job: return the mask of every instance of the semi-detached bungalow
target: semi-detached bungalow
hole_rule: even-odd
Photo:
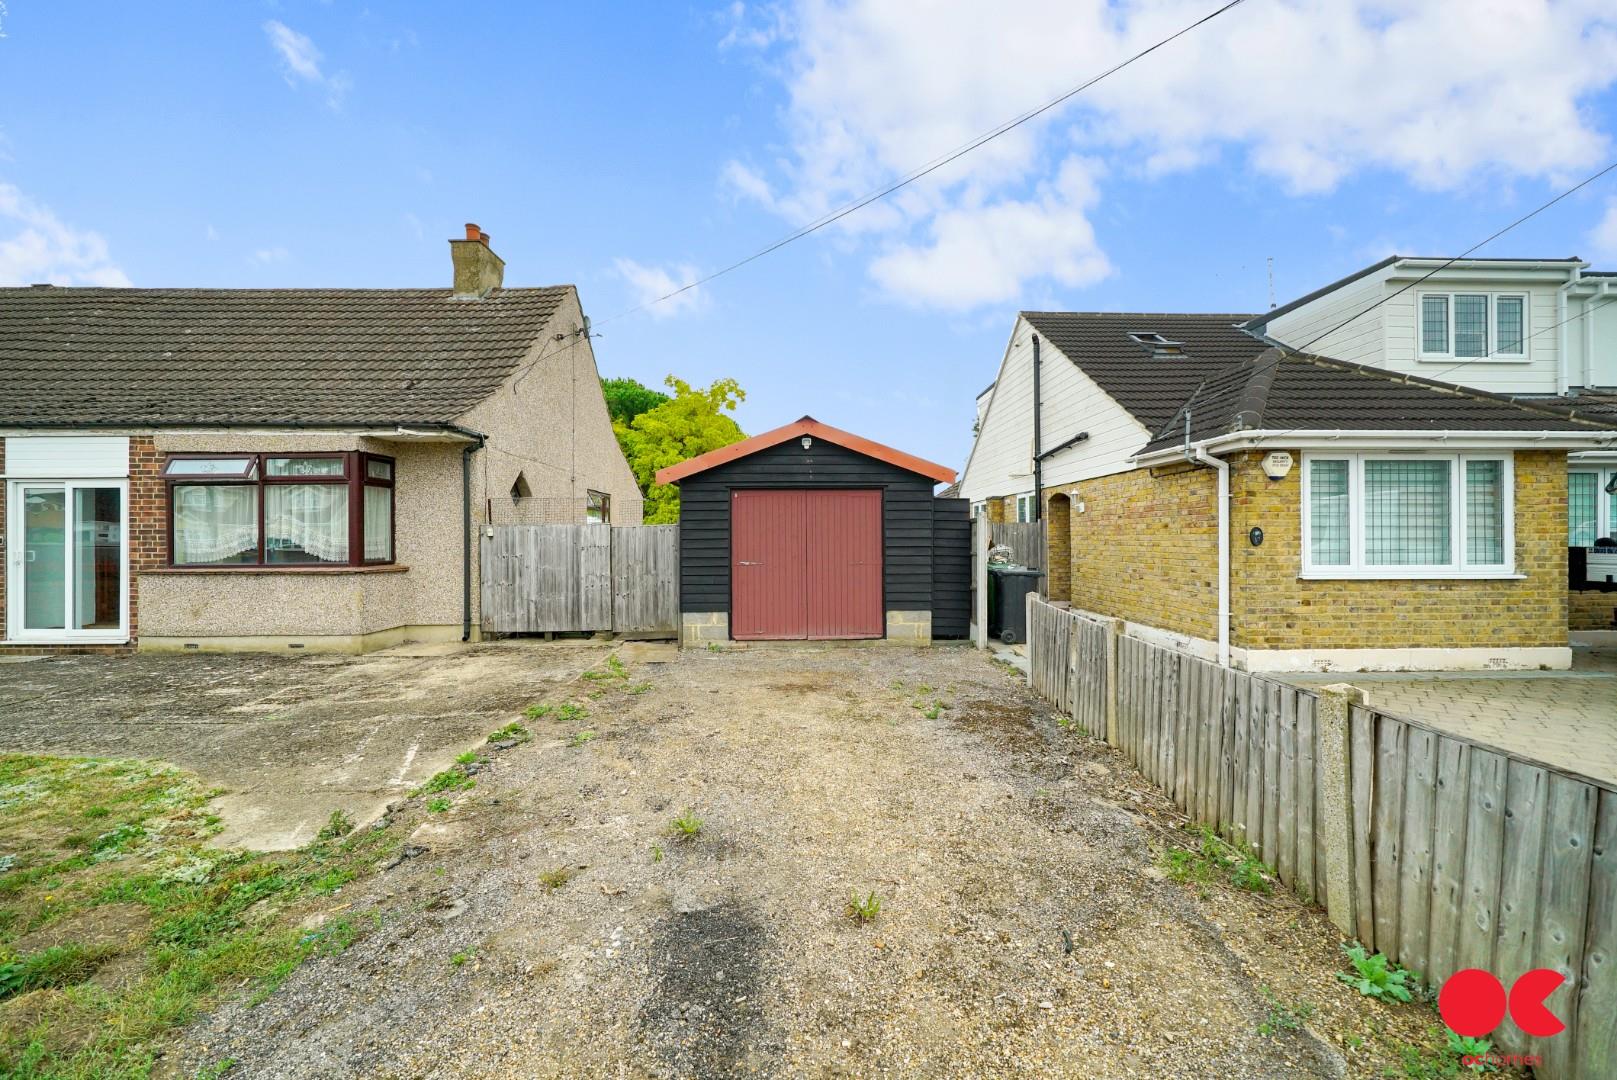
[[[1128,632],[1252,670],[1347,670],[1569,667],[1567,512],[1567,454],[1617,448],[1617,425],[1441,382],[1275,347],[1240,329],[1241,315],[1024,312],[1018,317],[961,483],[961,494],[991,518],[1041,516],[1048,522],[1050,596],[1126,622]]]
[[[574,287],[504,288],[503,264],[475,224],[451,243],[453,288],[231,290],[26,287],[0,290],[0,507],[4,546],[0,567],[0,652],[127,649],[291,648],[365,650],[404,641],[475,638],[479,621],[475,532],[502,508],[530,521],[639,523],[639,492],[611,431],[583,313]]]

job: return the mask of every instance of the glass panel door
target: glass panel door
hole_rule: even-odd
[[[67,582],[66,573],[67,497],[65,487],[22,486],[22,629],[31,631],[60,630],[65,628]]]
[[[121,628],[123,588],[122,575],[122,491],[115,487],[73,487],[72,586],[73,607],[71,628],[77,630],[117,631]]]
[[[125,489],[122,484],[66,481],[57,483],[13,482],[10,493],[13,587],[8,593],[10,626],[20,635],[43,641],[124,640],[127,589],[125,563]]]

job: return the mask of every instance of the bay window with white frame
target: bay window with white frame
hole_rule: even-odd
[[[1527,359],[1529,297],[1524,293],[1454,292],[1422,292],[1418,297],[1418,357],[1423,360],[1522,361]]]
[[[1362,578],[1505,577],[1514,576],[1513,456],[1509,453],[1449,454],[1305,453],[1302,477],[1303,576],[1314,578]]]

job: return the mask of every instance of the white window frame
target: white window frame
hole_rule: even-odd
[[[1514,453],[1507,452],[1456,454],[1425,453],[1323,452],[1303,454],[1300,508],[1301,515],[1302,579],[1485,579],[1520,578],[1514,567]],[[1450,523],[1451,561],[1445,564],[1382,566],[1364,562],[1364,465],[1370,461],[1444,460],[1450,463]],[[1466,560],[1465,465],[1471,461],[1501,461],[1504,508],[1504,563],[1495,565],[1471,564]],[[1348,461],[1348,489],[1350,556],[1346,565],[1314,565],[1312,552],[1311,491],[1312,461]]]
[[[1477,289],[1422,290],[1416,294],[1414,329],[1417,359],[1427,361],[1461,361],[1469,363],[1522,363],[1530,360],[1531,316],[1531,293],[1518,290],[1493,292]],[[1487,300],[1487,346],[1482,357],[1458,357],[1455,353],[1456,298],[1461,296],[1484,296]],[[1522,345],[1520,351],[1507,353],[1497,350],[1498,336],[1498,300],[1503,298],[1518,299],[1522,301]],[[1433,352],[1425,350],[1424,327],[1424,309],[1426,297],[1442,297],[1446,300],[1448,324],[1446,352]]]
[[[16,478],[0,479],[7,486],[6,517],[6,552],[10,553],[10,570],[13,575],[7,590],[5,619],[7,631],[6,642],[17,644],[124,644],[130,640],[130,575],[129,482],[127,478],[99,478],[66,476],[55,478]],[[70,522],[74,504],[73,495],[77,489],[111,488],[120,491],[120,568],[119,627],[102,629],[25,629],[25,593],[23,584],[25,488],[62,488]],[[76,597],[72,574],[67,574],[64,590],[64,622],[69,624]],[[71,528],[69,523],[66,541],[71,551]]]
[[[1605,486],[1617,473],[1617,466],[1590,465],[1585,467],[1575,466],[1569,469],[1569,474],[1593,474],[1596,479],[1596,537],[1605,537],[1617,535],[1617,514],[1612,511],[1613,496],[1605,491]],[[1592,544],[1584,550],[1594,550]],[[1571,546],[1569,533],[1567,538],[1569,547]],[[1570,530],[1570,519],[1567,526]]]
[[[1035,497],[1033,493],[1016,494],[1016,521],[1020,523],[1034,521]]]
[[[974,519],[984,517],[986,509],[986,502],[982,501],[975,501],[970,504],[970,517]]]

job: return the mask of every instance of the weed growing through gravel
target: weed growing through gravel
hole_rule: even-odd
[[[617,656],[613,655],[608,658],[604,670],[587,671],[582,674],[584,679],[597,682],[613,680],[627,680],[629,676],[628,670]]]
[[[339,808],[333,811],[328,820],[317,835],[317,840],[324,841],[339,839],[353,832],[355,826],[351,817],[343,810]]]
[[[468,765],[478,763],[480,759],[475,751],[467,751],[457,756],[455,760],[457,764],[464,765]]]
[[[1271,894],[1273,874],[1249,849],[1241,849],[1226,842],[1209,828],[1203,826],[1198,831],[1200,839],[1196,848],[1168,848],[1162,856],[1163,867],[1175,881],[1192,881],[1205,884],[1222,877],[1237,888],[1266,895]]]
[[[198,1070],[195,1075],[194,1080],[217,1080],[233,1070],[238,1062],[233,1058],[224,1058],[219,1061]]]
[[[650,849],[653,863],[659,863],[663,860],[665,852],[660,843],[652,842]]]
[[[862,899],[856,891],[851,894],[847,909],[848,916],[855,921],[861,923],[868,923],[874,921],[880,913],[882,906],[881,899],[873,889]]]
[[[1463,1066],[1465,1059],[1473,1059],[1473,1063],[1469,1066],[1470,1071],[1480,1073],[1497,1071],[1497,1067],[1484,1060],[1494,1050],[1491,1039],[1462,1036],[1452,1030],[1444,1027],[1446,1037],[1444,1050],[1449,1057]]]
[[[631,695],[642,695],[648,692],[653,688],[652,683],[648,682],[642,682],[630,686],[626,688],[626,692]]]
[[[460,769],[452,769],[439,772],[414,792],[413,795],[429,794],[470,789],[475,786],[475,780]]]
[[[550,890],[559,889],[564,886],[579,872],[576,867],[568,866],[562,866],[540,874],[538,879],[541,885]]]
[[[1299,1030],[1313,1014],[1314,1006],[1303,1001],[1290,1005],[1283,1002],[1267,987],[1260,987],[1259,992],[1268,1003],[1269,1008],[1265,1020],[1258,1025],[1258,1034],[1265,1036],[1274,1036]]]
[[[454,953],[450,959],[451,964],[456,967],[461,967],[474,957],[474,953],[470,950]]]
[[[204,807],[212,795],[186,772],[149,762],[0,754],[0,853],[0,891],[0,997],[13,999],[0,1026],[0,1077],[127,1080],[149,1076],[167,1035],[229,995],[267,996],[309,956],[341,952],[369,926],[334,918],[312,932],[292,925],[316,896],[328,895],[392,854],[402,839],[391,829],[337,835],[329,828],[305,849],[275,853],[221,850],[205,846],[220,824]],[[93,946],[69,929],[114,916],[130,919],[128,932]],[[113,965],[136,974],[102,983],[95,976]],[[18,947],[23,937],[47,929],[51,944]]]
[[[703,822],[692,810],[688,809],[672,820],[671,829],[676,839],[683,840],[693,840],[700,834],[703,827]]]
[[[451,800],[445,797],[439,797],[429,800],[426,806],[426,810],[430,813],[442,813],[447,811],[451,808],[453,804]]]
[[[595,732],[587,730],[584,730],[573,733],[568,740],[568,746],[576,748],[581,746],[591,741],[597,737]]]
[[[516,722],[512,722],[493,732],[488,736],[487,743],[510,742],[525,743],[531,740],[532,736],[527,728]],[[529,705],[524,711],[525,716],[540,706]]]
[[[1369,954],[1361,943],[1356,942],[1351,945],[1344,945],[1343,949],[1354,969],[1353,973],[1339,972],[1337,978],[1357,990],[1361,995],[1383,1000],[1391,999],[1406,1003],[1412,1001],[1419,982],[1418,974],[1392,961],[1383,953]]]

